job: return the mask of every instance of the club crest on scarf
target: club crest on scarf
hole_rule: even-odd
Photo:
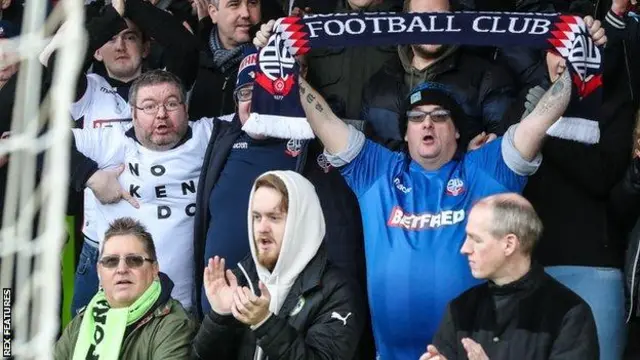
[[[258,67],[256,75],[256,83],[270,94],[277,100],[281,100],[288,95],[293,87],[296,75],[294,70],[296,65],[295,59],[285,47],[285,43],[281,36],[278,34],[270,38],[269,44],[260,50]]]
[[[571,72],[572,80],[577,89],[578,95],[581,99],[589,95],[602,85],[602,74],[600,73],[601,55],[595,44],[590,37],[585,23],[581,18],[573,16],[559,16],[554,25],[556,30],[550,32],[551,37],[549,41],[560,55],[567,59],[572,71]]]

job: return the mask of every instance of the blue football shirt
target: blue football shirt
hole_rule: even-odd
[[[502,137],[490,143],[449,162],[437,171],[428,171],[402,153],[395,153],[369,140],[365,142],[363,149],[350,163],[341,168],[342,174],[358,198],[361,209],[365,234],[365,248],[367,267],[368,293],[377,350],[380,360],[417,360],[426,349],[438,327],[448,302],[480,282],[472,277],[466,257],[459,253],[465,238],[467,215],[476,201],[490,195],[507,192],[522,192],[527,178],[516,174],[505,163],[501,151]]]

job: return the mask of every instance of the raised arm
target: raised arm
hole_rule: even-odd
[[[547,131],[564,113],[571,99],[571,87],[572,83],[569,71],[565,70],[565,72],[555,81],[547,92],[543,96],[531,113],[522,120],[515,131],[514,138],[514,145],[524,159],[528,161],[532,160],[540,150]],[[604,46],[607,41],[604,28],[602,28],[600,21],[594,19],[590,16],[584,17],[584,22],[595,45],[600,46]]]
[[[571,96],[571,80],[569,72],[566,69],[560,77],[541,98],[534,110],[519,123],[515,131],[514,138],[514,145],[524,160],[531,161],[538,154],[540,150],[547,131],[564,113],[569,103]]]
[[[347,150],[349,139],[349,127],[333,113],[325,99],[301,77],[299,82],[301,103],[311,127],[316,135],[323,143],[327,152],[334,155]],[[254,38],[253,43],[259,48],[266,46],[274,28],[275,23],[274,19],[262,25]]]
[[[315,134],[321,141],[328,153],[336,155],[343,152],[347,149],[349,140],[349,129],[348,125],[335,115],[323,97],[301,77],[299,82],[301,103],[306,115],[308,121]]]

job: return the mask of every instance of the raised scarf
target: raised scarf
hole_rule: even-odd
[[[299,68],[293,56],[305,54],[314,48],[357,46],[380,46],[398,44],[451,44],[481,46],[524,46],[552,50],[567,59],[574,86],[573,93],[580,106],[570,106],[576,113],[564,115],[588,119],[597,115],[601,100],[602,79],[600,51],[589,36],[588,29],[582,18],[568,15],[531,13],[457,12],[447,13],[374,13],[322,14],[282,18],[277,21],[275,30],[267,45],[259,51],[252,105],[252,115],[243,127],[244,132],[282,138],[309,139],[314,137],[300,103],[298,81]]]
[[[84,360],[88,359],[99,360],[118,360],[121,346],[127,326],[134,324],[144,316],[157,301],[161,293],[160,280],[155,280],[151,285],[131,306],[123,308],[111,308],[106,299],[104,290],[100,290],[92,299],[85,310],[73,356],[73,360]]]

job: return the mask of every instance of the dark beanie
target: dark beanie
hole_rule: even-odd
[[[255,72],[257,64],[257,59],[258,55],[257,50],[255,46],[251,45],[244,48],[243,55],[243,59],[240,64],[238,70],[235,89],[237,90],[242,87],[248,84],[252,84],[255,79]]]
[[[425,82],[418,85],[411,90],[404,103],[404,112],[401,117],[400,126],[400,134],[404,138],[407,128],[407,120],[406,112],[420,105],[437,105],[451,112],[451,118],[457,130],[460,131],[460,126],[458,126],[466,115],[463,110],[452,91],[446,85],[433,82]]]

